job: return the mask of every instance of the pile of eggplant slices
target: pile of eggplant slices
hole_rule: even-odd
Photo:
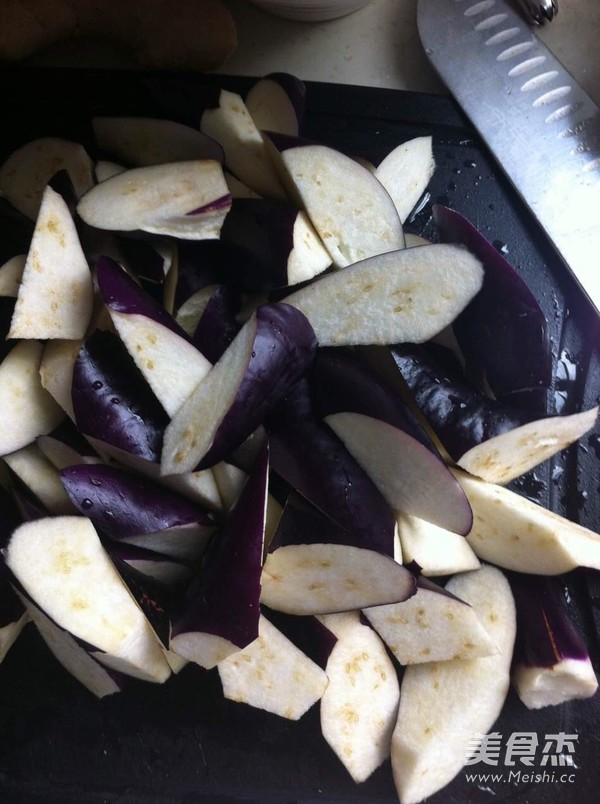
[[[164,684],[188,662],[219,671],[224,696],[296,720],[319,701],[323,737],[357,783],[363,781],[390,756],[400,802],[418,802],[445,786],[464,766],[472,736],[488,732],[501,712],[511,682],[527,708],[536,708],[594,695],[598,683],[586,648],[572,623],[557,576],[578,567],[600,569],[600,536],[507,489],[508,484],[594,428],[598,409],[548,418],[535,403],[549,386],[551,367],[544,317],[530,291],[501,254],[456,211],[434,206],[439,243],[405,234],[403,225],[435,171],[430,136],[400,143],[377,167],[299,136],[306,87],[294,77],[278,73],[256,82],[245,97],[221,90],[196,129],[165,119],[98,117],[93,120],[97,159],[76,142],[50,137],[26,142],[0,166],[2,228],[0,411],[1,498],[0,659],[30,619],[60,663],[97,697],[120,693],[128,677]],[[499,317],[493,339],[512,319],[527,333],[529,361],[509,362],[501,349],[479,349],[493,309]]]

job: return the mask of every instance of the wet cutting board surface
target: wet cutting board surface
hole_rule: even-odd
[[[133,681],[125,693],[98,702],[56,663],[29,625],[0,667],[0,801],[69,804],[77,802],[189,802],[275,804],[391,803],[397,801],[388,762],[364,784],[356,787],[320,736],[318,706],[296,724],[222,699],[218,675],[190,665],[161,688]],[[464,213],[524,276],[548,317],[555,358],[555,383],[549,395],[549,411],[566,413],[597,404],[600,393],[600,328],[598,320],[456,105],[447,97],[323,84],[309,84],[305,135],[377,163],[395,144],[415,136],[432,134],[437,169],[421,208],[406,228],[434,239],[431,202],[443,202]],[[0,139],[0,158],[18,145],[39,135],[56,134],[91,144],[89,120],[92,114],[155,115],[197,124],[207,87],[216,84],[244,92],[251,80],[129,73],[15,69],[2,72],[5,112]],[[577,734],[572,782],[468,782],[463,774],[430,801],[442,804],[509,800],[531,804],[596,801],[600,771],[597,760],[600,719],[599,699],[533,713],[527,711],[512,692],[496,728],[505,741],[514,732],[536,733],[541,748],[547,734]],[[600,437],[597,430],[567,452],[514,484],[519,491],[596,530],[600,530]],[[597,633],[600,584],[582,571],[566,578],[574,611],[598,667],[599,649]],[[479,772],[496,769],[474,766]]]

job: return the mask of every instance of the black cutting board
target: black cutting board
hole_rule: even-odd
[[[328,804],[350,802],[390,804],[397,802],[388,761],[364,785],[356,786],[320,736],[317,706],[295,724],[222,698],[218,675],[190,665],[161,687],[133,681],[125,693],[98,702],[56,663],[29,625],[0,667],[0,802],[162,804],[187,801],[202,804]],[[440,201],[461,211],[498,247],[529,284],[548,317],[555,362],[555,382],[549,394],[549,412],[571,412],[597,404],[600,394],[600,327],[598,319],[456,104],[447,97],[369,88],[310,83],[304,135],[377,163],[395,145],[412,137],[432,134],[437,169],[420,212],[408,223],[408,229],[435,239],[430,204]],[[158,115],[197,125],[205,99],[216,85],[245,93],[252,79],[153,73],[6,68],[0,72],[3,116],[0,132],[0,158],[37,135],[60,135],[81,141],[93,150],[89,125],[92,114]],[[462,771],[453,783],[429,800],[438,804],[472,804],[509,799],[520,804],[591,803],[597,800],[600,775],[597,748],[600,738],[600,705],[597,699],[529,713],[512,692],[494,731],[501,732],[503,750],[514,731],[534,734],[540,743],[532,769],[518,762],[515,767],[475,765],[469,771],[504,773],[505,781],[468,781]],[[575,446],[514,484],[516,490],[595,530],[600,530],[600,433],[598,429]],[[587,640],[596,668],[600,671],[600,587],[596,573],[579,571],[563,578],[571,596],[573,613]],[[541,767],[539,761],[546,734],[577,734],[573,767]],[[547,774],[543,781],[507,781],[510,769]],[[571,780],[555,781],[561,773],[567,773]]]

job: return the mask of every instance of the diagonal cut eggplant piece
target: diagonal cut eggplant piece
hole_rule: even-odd
[[[348,612],[342,615],[325,615],[319,619],[328,628],[330,619],[335,617],[337,641],[331,652],[326,668],[329,681],[320,703],[321,733],[356,783],[364,782],[390,755],[392,733],[396,722],[399,702],[399,684],[395,669],[379,636],[370,628],[362,624],[358,612]],[[340,629],[340,619],[345,621]]]
[[[220,164],[213,160],[197,160],[129,169],[93,187],[77,204],[77,212],[84,222],[96,228],[117,231],[131,231],[140,230],[151,233],[169,235],[185,239],[195,239],[218,238],[221,226],[231,204],[231,199]]]
[[[445,576],[480,568],[480,562],[467,540],[459,534],[436,526],[428,522],[406,514],[400,514],[396,517],[404,564],[415,562],[420,568],[420,572],[426,577]]]
[[[9,337],[14,338],[65,339],[78,339],[84,336],[91,319],[93,302],[93,285],[89,266],[78,237],[75,225],[65,201],[50,186],[44,192],[32,239],[19,289]]]
[[[393,535],[389,553],[381,552],[382,541],[375,528],[371,533],[344,530],[312,508],[292,499],[286,504],[271,543],[263,568],[261,602],[274,610],[297,615],[323,614],[342,611],[349,611],[389,603],[395,603],[410,597],[416,590],[414,576],[393,558]]]
[[[163,307],[150,296],[114,261],[103,256],[97,261],[96,272],[100,294],[109,311],[111,319],[121,339],[135,363],[168,415],[172,417],[211,368],[211,363],[189,340],[185,333]]]
[[[325,670],[330,655],[337,640],[333,632],[315,616],[301,616],[293,615],[271,609],[261,603],[261,614],[299,648],[305,654],[318,665]]]
[[[376,418],[357,413],[343,412],[327,416],[324,421],[336,434],[359,464],[373,481],[393,511],[415,516],[451,531],[465,535],[472,527],[472,514],[464,493],[440,458],[435,456],[420,443],[404,431]]]
[[[159,462],[164,430],[168,423],[167,415],[147,384],[118,336],[113,333],[98,330],[84,341],[75,362],[72,381],[72,401],[76,424],[84,435],[150,462]]]
[[[571,620],[564,593],[558,579],[514,573],[509,578],[516,604],[517,618],[517,637],[512,672],[512,682],[522,702],[530,709],[538,709],[545,706],[562,704],[567,701],[592,697],[598,689],[598,682],[589,654],[581,636]]]
[[[35,221],[38,214],[43,194],[50,179],[59,171],[65,169],[68,173],[79,198],[94,185],[92,161],[82,145],[78,143],[55,137],[43,137],[29,142],[12,153],[0,168],[0,189],[14,207],[28,217]]]
[[[219,94],[218,107],[208,108],[203,112],[200,123],[201,131],[219,143],[223,148],[225,155],[225,164],[236,177],[261,196],[272,198],[285,198],[285,194],[276,172],[266,151],[263,139],[241,97],[237,94],[223,89]]]
[[[4,297],[17,298],[19,288],[22,278],[27,258],[27,254],[18,254],[5,261],[0,267],[0,296]]]
[[[223,150],[213,139],[194,128],[171,120],[139,117],[96,117],[91,121],[96,142],[101,150],[128,164],[139,167],[186,161],[207,160],[223,161]]]
[[[209,670],[234,653],[244,648],[258,638],[260,609],[259,605],[269,468],[268,449],[264,448],[259,457],[236,504],[211,543],[198,578],[191,586],[182,611],[172,623],[169,650]]]
[[[53,464],[44,454],[36,443],[32,443],[4,457],[4,461],[14,474],[34,497],[40,502],[49,513],[57,515],[74,514],[76,510],[66,494],[61,482],[59,473]]]
[[[192,337],[192,342],[209,361],[213,364],[217,362],[234,339],[240,328],[236,315],[238,308],[237,300],[227,285],[212,286],[211,292],[193,330]]]
[[[471,476],[460,470],[453,470],[468,498],[474,513],[474,525],[466,540],[480,559],[510,570],[537,575],[559,575],[581,566],[600,570],[600,535],[555,513],[504,487]]]
[[[552,356],[548,324],[539,304],[521,277],[498,250],[461,214],[437,203],[433,208],[434,219],[443,241],[464,244],[484,264],[485,276],[482,290],[454,322],[453,330],[466,364],[465,369],[467,377],[481,392],[489,388],[495,397],[515,406],[542,413],[546,410],[546,395],[552,379]]]
[[[376,255],[404,248],[405,243],[402,225],[392,200],[380,182],[368,170],[353,159],[330,147],[267,131],[264,135],[265,144],[276,168],[290,196],[300,208],[305,210],[327,249],[335,266],[342,268]]]
[[[267,423],[273,470],[345,533],[344,542],[358,547],[367,546],[389,556],[393,556],[395,527],[394,515],[382,495],[368,475],[360,466],[333,432],[317,419],[314,413],[308,381],[303,378],[274,411]]]
[[[215,528],[215,523],[204,510],[177,494],[150,480],[112,466],[97,464],[81,464],[63,469],[60,473],[62,483],[70,499],[80,512],[91,520],[96,528],[113,539],[148,548],[167,555],[192,560],[197,559],[203,552]]]
[[[433,157],[431,136],[415,137],[399,145],[390,152],[377,167],[374,174],[388,192],[395,206],[400,219],[403,224],[424,194],[435,169],[435,162]]]
[[[379,254],[351,265],[343,270],[319,277],[309,285],[286,297],[285,301],[301,310],[310,321],[320,346],[368,345],[373,344],[418,343],[428,340],[450,324],[480,289],[484,277],[480,262],[463,248],[441,244],[424,246]]]
[[[219,663],[218,670],[225,698],[261,709],[291,720],[298,720],[321,698],[328,682],[325,671],[309,658],[274,626],[267,618],[261,615],[259,622],[259,636],[245,648],[234,653]]]
[[[166,429],[161,466],[164,474],[173,474],[211,466],[225,458],[253,432],[305,371],[312,360],[316,349],[314,334],[306,318],[294,308],[282,303],[261,306],[243,327],[219,360],[180,409]]]
[[[409,599],[400,603],[363,609],[363,613],[401,665],[410,665],[426,662],[459,659],[470,659],[495,653],[496,647],[474,609],[441,587],[421,577],[417,581],[417,592]]]
[[[23,340],[14,345],[0,365],[0,409],[2,413],[0,421],[0,455],[9,454],[33,442],[37,436],[50,433],[64,417],[64,412],[41,384],[39,371],[44,345],[37,340]]]
[[[276,132],[290,136],[298,136],[305,115],[306,99],[306,85],[297,77],[288,73],[276,72],[265,76],[252,85],[246,96],[245,101],[246,107],[258,129]]]
[[[107,666],[148,681],[164,682],[170,673],[159,643],[148,621],[133,598],[108,557],[91,522],[83,517],[66,516],[41,519],[21,525],[13,534],[5,552],[6,564],[26,593],[42,611],[60,627],[93,647],[93,656]]]
[[[99,662],[67,631],[61,628],[38,607],[30,598],[22,594],[20,596],[28,616],[32,621],[49,649],[62,666],[76,679],[98,698],[102,698],[123,691],[126,683],[126,677],[119,673],[104,666]]]
[[[510,668],[515,638],[516,623],[514,600],[507,580],[498,569],[488,566],[476,571],[455,576],[445,588],[472,606],[488,630],[499,651],[491,656],[412,665],[405,670],[401,686],[398,719],[392,739],[392,769],[397,790],[402,804],[416,804],[441,789],[453,779],[467,761],[469,748],[474,736],[488,732],[500,714],[510,686]]]
[[[505,484],[525,473],[576,441],[594,426],[598,413],[598,407],[576,414],[541,418],[483,395],[463,382],[446,366],[442,367],[429,351],[412,345],[391,346],[390,351],[401,375],[426,419],[450,456],[461,468],[490,482]]]

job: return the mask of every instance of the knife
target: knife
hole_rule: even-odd
[[[417,21],[420,38],[431,63],[472,122],[506,174],[533,214],[595,308],[600,314],[600,110],[506,0],[418,0]]]

